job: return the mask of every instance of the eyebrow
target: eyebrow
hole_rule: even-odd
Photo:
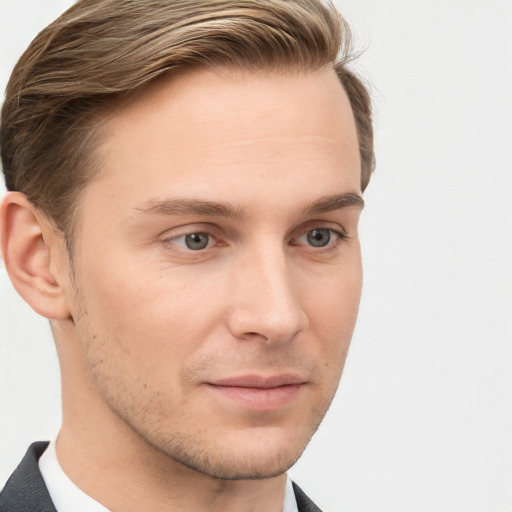
[[[231,203],[208,201],[197,199],[187,199],[175,198],[177,199],[157,200],[150,200],[141,207],[134,209],[141,214],[155,214],[164,216],[183,215],[195,215],[214,216],[241,219],[246,216],[246,208],[242,206],[235,207]],[[358,193],[344,193],[330,196],[325,196],[314,202],[305,206],[301,212],[306,215],[311,215],[352,207],[359,209],[364,209],[364,200]]]
[[[332,211],[344,208],[353,207],[360,210],[364,209],[364,201],[360,194],[351,192],[328,196],[323,197],[304,208],[303,213],[310,215]]]
[[[143,214],[156,214],[165,216],[182,215],[196,215],[215,216],[235,218],[241,218],[245,216],[245,212],[243,207],[236,208],[229,203],[225,203],[201,200],[197,199],[170,199],[166,200],[149,200],[145,205],[140,208],[134,209]]]

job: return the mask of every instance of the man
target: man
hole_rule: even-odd
[[[37,312],[50,319],[61,367],[63,420],[56,442],[33,444],[0,496],[0,511],[129,511],[136,510],[310,511],[319,510],[296,485],[287,480],[286,471],[298,459],[325,414],[336,391],[356,319],[361,287],[361,262],[357,226],[374,160],[369,96],[360,81],[346,69],[350,47],[348,28],[331,5],[319,0],[196,1],[81,0],[36,38],[12,72],[2,112],[2,161],[8,192],[1,207],[2,256],[14,287]]]

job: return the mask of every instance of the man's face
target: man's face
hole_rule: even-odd
[[[333,71],[260,75],[196,70],[158,82],[106,123],[102,148],[103,168],[84,190],[75,245],[74,269],[76,294],[69,294],[82,363],[95,393],[107,407],[90,414],[104,414],[104,429],[119,418],[145,442],[188,467],[219,478],[258,478],[280,474],[296,461],[326,412],[337,387],[357,315],[361,285],[361,263],[357,227],[359,215],[360,171],[357,137],[349,102]]]

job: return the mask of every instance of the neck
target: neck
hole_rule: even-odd
[[[64,421],[56,445],[58,460],[65,473],[80,489],[112,511],[122,510],[128,512],[143,510],[154,511],[188,511],[193,510],[197,512],[221,510],[225,512],[266,512],[271,511],[282,512],[286,475],[260,480],[222,480],[205,475],[186,467],[149,445],[134,433],[130,436],[120,436],[105,432],[101,425],[97,425],[93,434],[85,425],[92,427],[95,422],[84,418],[81,429],[76,430]]]
[[[126,465],[127,457],[116,461],[100,453],[99,444],[93,448],[87,445],[83,451],[68,443],[66,433],[62,430],[57,442],[57,456],[64,471],[68,476],[81,490],[112,511],[122,510],[126,512],[145,510],[154,512],[167,511],[196,511],[255,512],[282,511],[286,478],[285,474],[271,479],[261,480],[224,481],[196,473],[186,468],[182,471],[177,470],[157,471],[146,463]]]

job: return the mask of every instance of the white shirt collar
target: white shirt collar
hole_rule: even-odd
[[[55,445],[55,441],[52,441],[39,460],[39,467],[49,493],[55,507],[58,512],[110,512],[108,509],[79,489],[64,472],[58,461]],[[298,512],[297,502],[296,501],[291,479],[287,475],[283,508],[283,512]]]
[[[48,490],[55,507],[58,512],[110,512],[108,509],[79,489],[63,471],[58,461],[55,446],[55,441],[52,441],[39,460],[39,467]]]
[[[296,501],[295,494],[293,488],[292,481],[289,475],[287,475],[283,508],[283,512],[298,512],[298,506]]]

